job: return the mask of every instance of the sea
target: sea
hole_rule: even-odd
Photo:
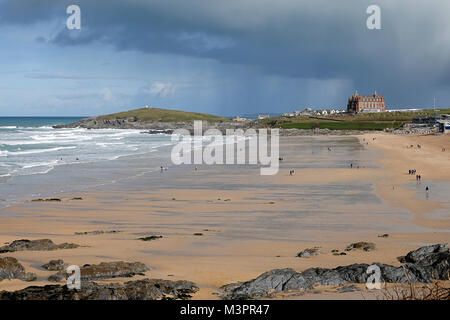
[[[78,121],[81,117],[0,117],[0,207],[6,206],[17,201],[54,194],[59,192],[78,191],[97,186],[113,183],[121,179],[127,179],[135,175],[160,170],[160,166],[166,166],[170,159],[170,150],[173,143],[170,135],[162,134],[146,134],[143,130],[101,129],[92,130],[81,128],[71,128],[55,129],[51,126],[72,123]]]

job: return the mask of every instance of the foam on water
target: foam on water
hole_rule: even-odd
[[[0,118],[0,198],[9,200],[29,197],[32,189],[34,195],[50,186],[59,191],[68,184],[75,187],[94,183],[107,183],[116,173],[116,167],[121,165],[115,164],[108,165],[104,162],[117,161],[124,157],[154,154],[162,148],[173,144],[169,135],[154,135],[144,134],[139,130],[129,130],[107,129],[91,130],[80,128],[53,129],[52,125],[72,122],[76,119],[40,118]],[[56,169],[56,168],[64,168],[57,173],[49,175]],[[158,159],[154,166],[159,167],[160,163]],[[125,160],[125,170],[134,170],[134,168],[127,169]],[[42,174],[42,178],[34,178]],[[169,153],[165,150],[165,157]],[[45,182],[40,185],[40,180]],[[67,170],[65,166],[71,166]]]

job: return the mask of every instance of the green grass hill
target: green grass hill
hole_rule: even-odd
[[[204,113],[189,112],[177,110],[162,109],[158,108],[150,108],[143,108],[122,112],[106,115],[100,116],[96,118],[101,119],[122,119],[135,118],[136,121],[147,122],[184,122],[196,120],[201,120],[213,122],[220,122],[229,121],[229,119],[222,117]]]

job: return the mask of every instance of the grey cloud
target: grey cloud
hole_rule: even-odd
[[[113,76],[103,77],[105,76],[87,76],[72,74],[70,74],[62,72],[40,72],[38,73],[31,73],[25,74],[26,79],[27,78],[38,79],[56,79],[79,80],[89,80],[93,79],[114,80],[130,80],[135,79],[134,77],[120,76],[115,77]]]
[[[32,23],[57,19],[64,21],[66,5],[75,3],[80,5],[82,12],[82,27],[80,31],[67,30],[63,25],[50,40],[51,44],[61,46],[87,45],[97,43],[113,46],[117,51],[136,50],[146,53],[164,53],[214,59],[225,64],[234,64],[256,68],[263,73],[302,79],[349,79],[362,92],[376,89],[393,98],[393,103],[424,102],[436,86],[450,86],[450,23],[447,14],[450,10],[450,3],[446,0],[425,1],[415,0],[377,0],[382,10],[382,22],[383,30],[371,31],[365,27],[366,9],[373,1],[364,0],[360,1],[290,0],[279,1],[267,0],[230,0],[226,1],[194,0],[185,1],[165,0],[146,1],[142,0],[121,1],[117,0],[39,1],[39,5],[29,5],[30,1],[20,0],[8,0],[0,4],[1,23],[28,25]]]

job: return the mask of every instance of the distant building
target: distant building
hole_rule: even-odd
[[[269,117],[268,113],[267,115],[258,115],[258,119],[261,120],[269,118]]]
[[[438,120],[437,123],[439,127],[440,132],[446,133],[444,134],[450,133],[450,121],[444,120]]]
[[[386,108],[385,99],[383,96],[379,95],[375,92],[374,95],[364,96],[359,95],[357,90],[354,95],[348,99],[347,112],[354,113],[358,113],[369,112],[367,113],[376,112],[386,112]]]
[[[242,117],[238,116],[237,116],[232,120],[238,122],[242,122],[247,121],[247,118]]]

